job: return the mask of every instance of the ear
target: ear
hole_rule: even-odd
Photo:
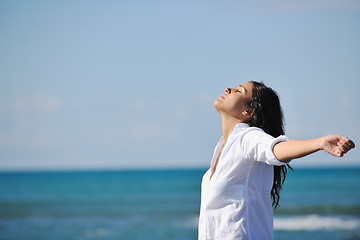
[[[253,115],[253,111],[249,109],[247,109],[242,112],[243,116],[245,116],[247,118],[251,118]]]

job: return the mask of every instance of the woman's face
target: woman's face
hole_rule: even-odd
[[[225,93],[216,100],[215,99],[214,105],[217,111],[222,114],[225,114],[240,120],[248,120],[251,116],[250,107],[249,109],[248,102],[252,99],[253,83],[247,82],[239,85],[234,88],[226,88]]]

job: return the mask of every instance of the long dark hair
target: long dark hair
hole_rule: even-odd
[[[250,81],[253,85],[252,100],[248,103],[253,113],[253,116],[248,123],[250,127],[251,126],[258,127],[262,129],[268,134],[274,137],[277,137],[284,134],[284,128],[283,113],[281,107],[279,98],[277,93],[271,88],[262,83],[254,81]],[[288,169],[294,170],[289,164],[279,166],[274,166],[274,178],[273,185],[271,191],[272,205],[276,208],[279,206],[280,194],[281,189],[282,191],[282,184],[284,183]]]

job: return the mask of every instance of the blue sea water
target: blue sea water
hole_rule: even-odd
[[[197,225],[200,203],[200,185],[205,169],[196,169],[192,170],[144,170],[110,171],[44,172],[26,172],[0,173],[0,239],[16,240],[31,239],[37,240],[80,239],[163,240],[186,240],[197,239]],[[343,168],[337,169],[295,169],[294,173],[290,172],[281,195],[280,208],[275,211],[274,224],[274,239],[308,239],[327,240],[360,239],[360,168],[347,169]]]

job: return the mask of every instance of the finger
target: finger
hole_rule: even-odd
[[[337,143],[337,146],[341,151],[345,151],[343,150],[347,149],[346,143],[344,139],[345,138],[340,138]]]
[[[351,149],[352,147],[351,146],[348,142],[344,141],[344,144],[343,142],[342,147],[346,149],[346,151],[352,150]]]
[[[346,138],[343,138],[345,139],[341,141],[342,144],[346,149],[348,151],[355,147],[355,145],[350,139]]]
[[[346,141],[346,142],[351,148],[355,148],[355,145],[353,141],[347,138]]]
[[[338,157],[342,157],[343,155],[343,154],[341,150],[342,149],[337,149],[334,153],[334,155]]]
[[[348,150],[345,146],[341,146],[343,147],[340,147],[340,151],[343,155],[344,154],[348,152]]]

